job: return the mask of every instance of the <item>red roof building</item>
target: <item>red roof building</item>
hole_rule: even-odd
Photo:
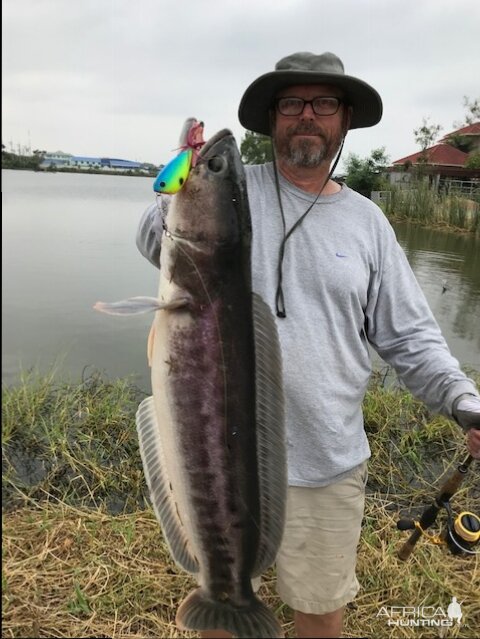
[[[448,144],[452,144],[456,147],[458,147],[462,150],[472,153],[476,153],[480,152],[480,122],[476,122],[448,134],[440,141]]]
[[[393,162],[393,166],[404,165],[408,163],[412,165],[420,164],[425,164],[437,166],[448,166],[463,167],[469,155],[448,144],[441,143],[425,150],[425,152],[418,152],[400,159]]]
[[[422,167],[422,171],[425,175],[429,175],[432,180],[435,175],[436,180],[443,179],[476,180],[480,178],[480,169],[464,168],[470,154],[459,149],[447,143],[449,138],[468,138],[472,141],[468,146],[472,149],[470,153],[477,153],[480,149],[480,121],[451,132],[439,141],[439,143],[423,151],[420,151],[394,161],[389,170],[391,183],[410,182],[410,167]]]
[[[442,138],[442,141],[452,136],[480,136],[480,122],[476,122],[454,131],[448,134]]]

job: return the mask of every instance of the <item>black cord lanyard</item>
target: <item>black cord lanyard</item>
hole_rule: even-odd
[[[340,158],[344,143],[343,139],[335,161],[323,185],[313,201],[304,213],[293,225],[286,233],[286,222],[281,197],[278,173],[274,149],[272,143],[274,173],[278,199],[282,219],[284,236],[280,246],[279,253],[278,269],[277,274],[278,281],[275,299],[276,311],[277,318],[286,318],[286,313],[284,296],[282,284],[283,278],[283,262],[285,253],[286,243],[292,234],[300,225],[316,203],[326,185],[331,178]]]

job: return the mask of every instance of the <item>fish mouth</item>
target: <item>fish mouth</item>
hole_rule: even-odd
[[[202,147],[199,154],[199,157],[204,157],[212,148],[214,146],[220,141],[230,136],[233,138],[233,134],[232,131],[226,128],[227,129],[223,129],[212,136]]]

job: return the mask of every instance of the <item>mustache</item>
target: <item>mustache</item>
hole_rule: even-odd
[[[324,135],[322,131],[316,127],[314,123],[306,122],[304,123],[300,123],[291,129],[289,129],[288,134],[290,137],[294,135],[318,135],[324,138]]]

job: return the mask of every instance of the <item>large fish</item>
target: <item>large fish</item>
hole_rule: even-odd
[[[190,593],[177,610],[176,623],[183,630],[225,629],[237,637],[280,637],[284,635],[274,615],[255,595],[250,581],[273,564],[283,533],[286,490],[286,461],[280,351],[274,317],[265,302],[251,290],[251,224],[243,165],[232,132],[223,129],[205,144],[182,189],[170,201],[161,243],[159,298],[136,298],[113,304],[97,303],[96,309],[114,313],[157,311],[148,342],[153,396],[141,402],[136,417],[142,460],[152,503],[175,562],[197,576],[199,587]]]

